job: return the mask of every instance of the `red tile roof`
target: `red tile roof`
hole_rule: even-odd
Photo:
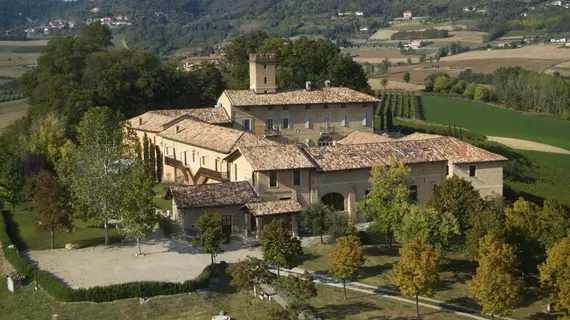
[[[231,123],[232,121],[223,108],[198,108],[194,109],[178,109],[156,110],[150,111],[126,121],[126,126],[133,129],[151,132],[159,132],[164,129],[164,125],[182,116],[191,116],[203,121],[214,124],[222,124]]]
[[[225,90],[224,93],[226,94],[233,106],[255,106],[278,105],[298,105],[313,104],[336,103],[376,103],[381,100],[367,94],[343,87],[329,87],[331,88],[315,89],[308,91],[304,89],[294,89],[280,90],[276,93],[261,94],[257,94],[250,90]]]
[[[171,186],[167,196],[172,197],[175,204],[178,209],[183,209],[207,207],[227,206],[232,205],[243,205],[247,203],[251,203],[261,201],[249,183],[245,181],[233,182],[216,183],[199,185],[177,186]]]
[[[267,201],[252,203],[248,203],[244,206],[246,210],[250,212],[255,216],[266,216],[283,214],[294,213],[298,213],[302,211],[302,207],[297,201],[293,200],[278,200],[274,201]]]

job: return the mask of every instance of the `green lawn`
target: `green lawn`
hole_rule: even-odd
[[[16,107],[20,106],[27,105],[27,99],[21,99],[19,100],[14,100],[6,102],[1,102],[0,105],[0,109],[7,108]]]
[[[476,269],[477,265],[462,258],[460,254],[449,254],[440,266],[440,287],[434,297],[439,300],[451,302],[473,308],[478,308],[477,302],[472,296],[469,283]],[[393,263],[399,260],[397,247],[389,247],[378,245],[367,245],[365,249],[365,264],[361,269],[358,281],[363,283],[395,289],[392,285],[391,276]],[[308,258],[298,267],[310,270],[325,273],[328,268],[332,245],[326,244],[304,248]],[[524,303],[524,306],[517,310],[514,315],[518,318],[523,318],[531,315],[538,319],[549,319],[540,317],[537,313],[543,309],[545,301],[538,299]],[[328,296],[323,298],[322,304],[336,300]],[[411,310],[401,310],[400,312],[413,312],[413,307],[407,307]],[[368,319],[356,317],[353,319]],[[336,301],[332,305],[339,305]],[[352,295],[360,295],[353,292]]]
[[[50,248],[50,237],[49,232],[41,232],[36,230],[33,221],[33,213],[31,207],[31,203],[26,203],[16,207],[15,211],[8,214],[7,226],[13,241],[20,250],[41,250]],[[73,225],[74,230],[70,232],[56,232],[55,237],[55,247],[60,248],[64,247],[66,243],[76,242],[80,242],[91,246],[104,243],[104,232],[102,227],[97,225],[94,221],[90,221],[74,220]],[[111,228],[110,231],[111,242],[119,242],[121,239],[116,229]]]
[[[323,285],[318,285],[318,295],[309,302],[324,319],[337,320],[351,319],[352,320],[365,320],[416,319],[415,306],[394,300],[352,291],[347,291],[347,301],[344,300],[342,289]],[[453,314],[420,307],[420,314],[424,320],[456,320],[465,318]]]
[[[570,189],[567,184],[570,180],[570,155],[530,151],[516,151],[521,155],[525,156],[530,162],[530,166],[524,166],[518,165],[511,169],[519,174],[512,174],[506,170],[505,181],[506,186],[521,195],[530,200],[534,197],[549,199],[555,199],[562,202],[570,208]],[[517,175],[522,175],[521,179]]]
[[[425,120],[429,122],[447,125],[456,125],[470,130],[488,135],[514,138],[533,141],[547,144],[570,150],[570,122],[566,121],[543,117],[525,115],[518,112],[500,108],[478,102],[447,97],[431,96],[421,96]]]
[[[164,211],[168,210],[172,211],[172,200],[167,200],[162,198],[166,193],[166,191],[168,187],[166,185],[162,184],[156,184],[153,189],[155,193],[154,204],[160,209]]]

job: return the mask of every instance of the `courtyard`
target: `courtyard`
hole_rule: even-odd
[[[192,247],[188,240],[178,239],[168,239],[161,236],[160,231],[156,233],[140,245],[144,256],[137,256],[136,243],[124,243],[107,246],[102,245],[75,250],[62,249],[46,250],[30,250],[22,253],[26,260],[30,261],[34,260],[38,262],[40,268],[49,272],[64,283],[73,288],[84,288],[139,281],[155,281],[178,282],[196,278],[211,261],[210,254],[201,254],[201,248]],[[217,261],[235,262],[239,259],[244,259],[247,255],[261,258],[261,250],[239,240],[235,240],[229,244],[223,246],[224,252],[215,257]]]

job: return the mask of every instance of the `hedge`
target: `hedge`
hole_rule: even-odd
[[[394,119],[394,125],[400,133],[406,134],[410,134],[415,132],[419,132],[431,134],[435,134],[447,136],[452,136],[458,138],[462,140],[481,141],[487,141],[487,137],[485,135],[467,130],[459,127],[443,126],[424,124],[414,122],[410,121],[406,121],[402,119]]]
[[[220,268],[224,268],[223,264],[206,267],[198,277],[192,280],[187,280],[182,283],[160,282],[153,281],[133,282],[104,286],[100,286],[83,289],[72,289],[62,284],[45,271],[41,270],[37,273],[38,281],[41,287],[49,294],[57,300],[65,302],[78,302],[82,301],[103,302],[132,298],[146,298],[161,295],[168,295],[192,292],[207,288],[211,277],[218,272]],[[5,215],[10,214],[9,212],[3,210],[0,220],[0,240],[2,244],[2,249],[6,258],[20,274],[24,275],[30,279],[36,279],[36,271],[34,267],[21,258],[19,254],[16,250],[8,248],[12,243],[11,239],[6,229]]]

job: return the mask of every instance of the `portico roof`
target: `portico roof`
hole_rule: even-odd
[[[269,201],[250,203],[245,204],[240,210],[251,212],[254,216],[268,216],[286,214],[294,214],[298,213],[302,211],[302,206],[296,201],[291,199],[289,200],[285,200]]]

